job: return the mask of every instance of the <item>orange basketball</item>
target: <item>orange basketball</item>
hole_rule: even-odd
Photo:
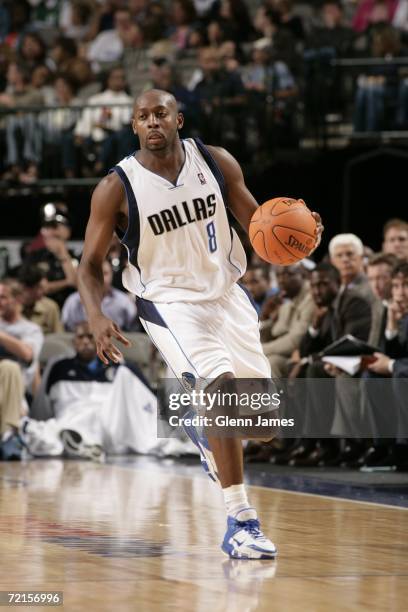
[[[258,255],[264,260],[270,263],[280,265],[290,265],[308,256],[314,247],[316,242],[315,232],[316,228],[316,222],[311,213],[303,201],[284,197],[279,197],[270,200],[261,205],[255,212],[252,217],[249,228],[249,235],[252,246]]]

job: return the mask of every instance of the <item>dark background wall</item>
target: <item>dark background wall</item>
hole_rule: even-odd
[[[260,169],[251,167],[245,170],[247,184],[260,203],[278,195],[303,198],[311,209],[318,211],[322,216],[326,230],[324,246],[333,235],[341,231],[350,231],[359,235],[366,244],[377,250],[381,247],[381,228],[387,219],[396,216],[408,219],[408,153],[404,149],[344,149],[340,151],[303,151],[288,157],[283,156]],[[1,215],[0,236],[5,237],[33,236],[38,228],[40,207],[44,202],[59,199],[65,200],[69,205],[73,222],[73,239],[82,239],[89,213],[89,203],[93,188],[76,187],[61,191],[10,196],[1,193]],[[345,203],[345,187],[349,197]]]

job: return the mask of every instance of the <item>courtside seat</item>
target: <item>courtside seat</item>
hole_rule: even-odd
[[[50,359],[57,357],[70,357],[74,356],[75,352],[72,345],[73,333],[64,332],[62,333],[44,335],[44,343],[39,358],[41,368],[45,367]]]

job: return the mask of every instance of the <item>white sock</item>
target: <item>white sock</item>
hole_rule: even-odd
[[[235,517],[241,510],[246,509],[250,507],[247,496],[247,495],[244,483],[239,485],[233,485],[223,489],[223,492],[227,515]]]

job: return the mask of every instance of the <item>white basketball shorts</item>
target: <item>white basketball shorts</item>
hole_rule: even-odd
[[[238,378],[270,378],[271,374],[269,362],[263,352],[260,340],[258,315],[246,292],[241,286],[235,284],[221,299],[199,303],[178,302],[174,303],[155,303],[137,297],[138,314],[144,327],[176,378],[184,381],[190,374],[196,379],[212,380],[224,373],[231,372]]]

